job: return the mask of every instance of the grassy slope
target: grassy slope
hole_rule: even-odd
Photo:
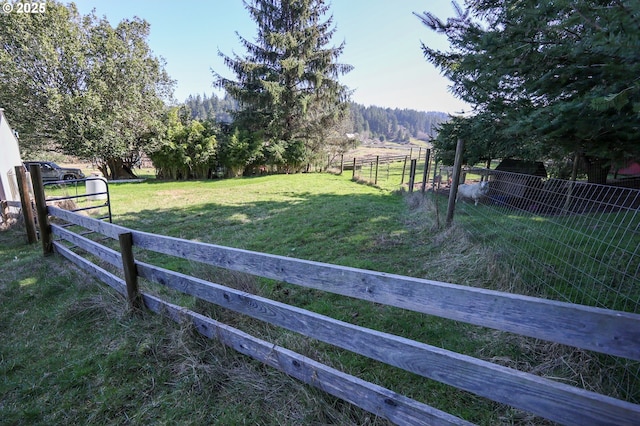
[[[152,315],[132,317],[123,309],[124,303],[109,290],[81,274],[56,257],[42,258],[38,247],[25,247],[22,234],[15,230],[0,233],[0,261],[9,272],[0,279],[0,375],[0,423],[12,424],[97,423],[125,423],[128,419],[143,423],[242,424],[387,424],[382,421],[235,354]],[[115,223],[146,231],[253,250],[403,274],[482,285],[490,272],[480,262],[483,252],[468,246],[454,229],[432,239],[430,216],[420,200],[406,204],[398,194],[350,182],[347,177],[319,174],[307,174],[231,180],[113,185],[111,189]],[[516,358],[519,346],[508,342],[486,348],[493,335],[483,330],[425,316],[245,277],[231,276],[226,281],[276,299],[345,320],[465,353]],[[213,307],[187,300],[194,308],[271,339],[277,343],[481,424],[493,424],[511,413],[479,398],[323,345],[245,321]],[[218,272],[196,265],[167,261],[163,265],[214,279],[224,279]]]

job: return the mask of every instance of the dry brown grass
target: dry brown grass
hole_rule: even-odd
[[[473,240],[461,226],[454,224],[449,227],[440,226],[436,219],[438,208],[433,198],[414,193],[404,196],[410,212],[407,223],[433,246],[432,256],[425,260],[429,279],[520,294],[531,293],[519,275],[501,259],[500,253]],[[473,356],[498,364],[592,391],[618,397],[616,387],[609,377],[615,376],[610,369],[602,369],[602,356],[591,352],[559,344],[493,330],[476,327],[467,335],[475,350]],[[502,424],[534,425],[551,423],[529,414],[506,406],[497,405],[496,413]]]
[[[525,294],[528,290],[518,275],[509,265],[502,261],[500,253],[493,249],[473,241],[469,233],[462,227],[454,222],[451,226],[444,226],[443,211],[446,207],[446,199],[432,194],[406,193],[405,198],[409,211],[407,225],[424,238],[433,246],[433,255],[427,259],[425,268],[428,272],[428,278],[436,280],[521,294]]]

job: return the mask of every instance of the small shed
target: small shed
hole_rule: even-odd
[[[528,161],[513,159],[503,159],[494,170],[504,172],[515,173],[536,176],[543,178],[547,178],[548,177],[546,169],[543,162],[535,161]]]
[[[15,167],[22,165],[18,142],[17,138],[9,124],[4,114],[4,110],[0,107],[0,153],[3,153],[0,156],[0,200],[7,201],[20,201],[20,199],[15,171]]]
[[[491,174],[489,198],[496,202],[519,206],[520,202],[529,198],[531,192],[542,186],[542,179],[547,178],[547,172],[543,163],[538,161],[528,161],[513,159],[503,159]]]

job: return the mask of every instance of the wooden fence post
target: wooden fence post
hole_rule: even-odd
[[[376,156],[376,161],[375,174],[374,185],[377,185],[378,179],[379,160],[379,155]]]
[[[453,220],[454,213],[457,194],[461,171],[463,150],[464,150],[464,142],[462,139],[458,139],[457,143],[452,181],[449,195],[447,215],[446,222],[446,226],[450,226]]]
[[[53,254],[53,238],[49,222],[46,201],[40,167],[37,165],[31,165],[29,169],[32,178],[32,182],[36,204],[37,217],[40,231],[40,237],[42,244],[44,256],[47,256]]]
[[[423,172],[423,178],[422,182],[421,191],[424,194],[426,191],[426,187],[428,176],[429,165],[431,149],[426,149],[425,162],[425,164]]]
[[[412,159],[411,162],[410,166],[409,185],[409,193],[412,193],[414,188],[415,176],[416,173],[417,159]]]
[[[137,278],[138,276],[133,253],[133,244],[132,233],[128,232],[126,233],[118,234],[124,273],[127,291],[127,297],[130,309],[133,310],[139,310],[143,307],[142,298],[139,291]]]
[[[356,174],[356,157],[354,157],[353,162],[352,181],[353,180],[355,180]]]
[[[405,176],[406,168],[408,158],[409,157],[405,156],[404,161],[402,172],[402,175],[400,185],[403,185]]]
[[[340,174],[341,176],[344,170],[344,154],[341,155],[340,170]]]
[[[37,234],[36,229],[30,194],[27,182],[26,172],[23,166],[15,166],[15,171],[21,203],[21,207],[23,215],[29,244],[33,244],[37,242]]]

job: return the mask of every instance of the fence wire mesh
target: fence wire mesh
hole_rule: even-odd
[[[472,239],[490,249],[492,260],[502,272],[493,285],[497,290],[640,314],[640,190],[621,186],[599,185],[495,170],[471,168],[463,170],[462,181],[485,180],[490,182],[479,204],[462,201],[457,203],[454,222],[462,226]],[[569,371],[558,374],[574,385],[632,402],[640,404],[640,362],[552,345],[531,344],[537,354],[547,358],[538,368],[544,370],[546,365],[565,366]],[[424,155],[410,156],[356,158],[330,164],[333,171],[352,174],[353,179],[391,190],[401,189],[410,191],[411,160],[416,163],[412,190],[417,191],[423,188],[448,196],[453,171],[451,167],[429,165],[426,172]],[[446,197],[437,197],[437,203],[447,204]]]
[[[617,186],[600,185],[483,169],[466,171],[489,181],[488,189],[477,207],[473,202],[457,202],[455,220],[474,238],[491,248],[495,260],[509,270],[510,284],[497,289],[533,296],[640,314],[640,190]],[[591,359],[598,371],[607,373],[610,383],[610,394],[636,403],[640,402],[640,362],[599,355]]]
[[[499,256],[510,259],[511,267],[517,271],[523,293],[575,303],[636,313],[640,310],[640,193],[637,189],[552,179],[506,172],[486,171],[490,183],[482,206],[463,218],[471,235],[476,230],[486,230],[486,226],[494,227],[493,240],[486,242],[497,250]]]

